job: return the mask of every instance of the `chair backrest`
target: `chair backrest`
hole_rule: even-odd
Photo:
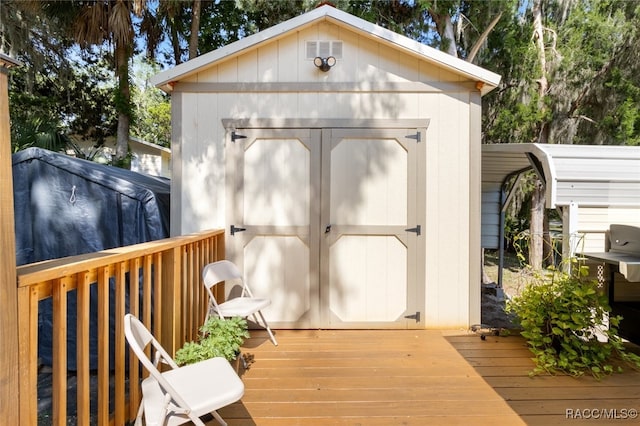
[[[184,408],[189,407],[184,400],[163,377],[157,367],[157,363],[162,359],[174,369],[179,368],[175,362],[139,319],[131,314],[126,314],[124,318],[124,331],[127,342],[132,350],[144,367],[155,380],[169,393],[176,404]],[[145,348],[150,344],[153,346],[156,352],[156,363],[152,362],[145,352]]]
[[[126,314],[124,318],[124,326],[125,336],[129,345],[138,358],[143,364],[145,368],[157,370],[157,362],[162,359],[173,368],[179,368],[171,357],[139,319],[131,314]],[[156,351],[156,363],[152,362],[144,351],[150,343]]]
[[[229,281],[236,281],[240,283],[242,288],[240,297],[253,297],[253,295],[247,284],[244,280],[241,273],[235,264],[227,260],[222,260],[207,264],[203,269],[202,274],[204,285],[209,295],[211,306],[214,312],[219,312],[219,308],[218,303],[212,291],[212,287],[222,282]],[[207,320],[211,312],[211,308],[207,314]]]
[[[209,289],[213,286],[223,281],[232,280],[242,280],[242,275],[235,264],[227,260],[222,260],[208,264],[203,268],[202,275],[205,286]]]

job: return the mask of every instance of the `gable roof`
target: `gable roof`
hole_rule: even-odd
[[[171,149],[154,143],[145,141],[139,138],[130,135],[129,140],[130,145],[138,145],[146,148],[157,153],[159,156],[163,153],[171,155]]]
[[[203,67],[212,65],[216,62],[238,55],[245,51],[258,45],[284,36],[291,31],[297,31],[321,21],[328,21],[351,30],[356,33],[372,39],[446,69],[452,72],[482,83],[481,94],[485,94],[492,90],[499,84],[501,76],[485,69],[423,44],[328,5],[324,5],[318,8],[220,48],[178,65],[173,68],[160,73],[151,78],[152,84],[168,92],[171,90],[171,84],[199,71]]]

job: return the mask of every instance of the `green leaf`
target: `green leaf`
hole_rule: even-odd
[[[175,360],[179,365],[190,364],[214,357],[223,357],[231,361],[236,358],[245,339],[249,337],[246,320],[236,317],[227,319],[211,316],[200,329],[202,334],[199,341],[185,343],[182,348],[177,351]]]
[[[605,326],[603,319],[606,299],[599,296],[596,282],[583,277],[578,274],[570,276],[559,271],[554,271],[549,275],[541,275],[538,281],[526,287],[510,306],[517,316],[523,329],[521,334],[526,339],[530,349],[535,356],[535,374],[560,370],[575,376],[581,375],[587,372],[597,378],[614,371],[613,367],[609,367],[611,358],[616,355],[629,364],[640,368],[640,357],[626,352],[621,340],[617,334],[618,317],[609,317],[609,328]],[[599,342],[595,333],[596,328],[609,337],[606,342]]]
[[[556,335],[563,335],[564,333],[564,332],[561,328],[557,327],[553,327],[552,329],[552,333]]]

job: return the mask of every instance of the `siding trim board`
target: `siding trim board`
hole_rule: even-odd
[[[386,128],[390,129],[413,128],[428,128],[430,123],[430,119],[367,119],[363,120],[355,119],[313,119],[302,118],[298,119],[292,118],[279,119],[265,118],[255,118],[243,119],[225,118],[221,120],[224,128],[228,130],[239,129],[276,129],[299,128],[313,128],[317,129],[328,128]]]
[[[192,83],[188,82],[176,83],[173,88],[173,92],[208,93],[281,93],[285,92],[306,93],[322,92],[359,93],[365,92],[370,93],[444,93],[477,92],[476,82],[457,82],[453,83],[447,82],[367,82],[272,82],[268,83],[252,82],[245,82],[237,83],[233,82],[215,83],[208,82],[200,83]]]

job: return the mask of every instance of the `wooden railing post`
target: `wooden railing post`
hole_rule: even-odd
[[[162,280],[161,285],[162,289],[161,312],[161,318],[162,318],[160,342],[170,355],[174,355],[182,341],[182,314],[181,301],[182,293],[181,291],[182,247],[177,247],[163,253],[162,258]]]
[[[37,379],[38,357],[37,343],[38,339],[38,295],[35,287],[23,287],[18,289],[18,329],[19,341],[18,345],[19,351],[19,391],[15,393],[15,389],[9,389],[11,393],[18,395],[20,408],[16,424],[32,425],[37,423]]]
[[[16,271],[16,259],[14,215],[13,188],[9,113],[8,102],[8,68],[20,64],[0,53],[0,250],[3,264],[0,268],[0,327],[2,327],[0,334],[0,419],[15,419],[17,424],[22,424],[21,420],[14,418],[19,411],[19,393],[16,391],[20,386],[18,371],[19,364],[18,329],[19,324],[17,307],[18,297]]]

